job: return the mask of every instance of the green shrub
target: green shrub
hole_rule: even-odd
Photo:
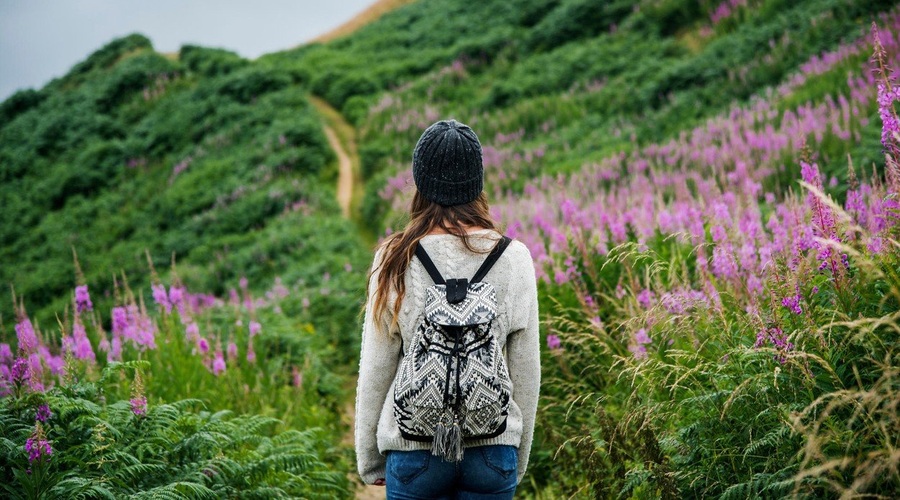
[[[235,53],[224,49],[212,48],[208,48],[189,44],[182,46],[179,52],[179,59],[189,70],[200,74],[206,77],[215,77],[230,74],[249,65],[249,61],[245,60]]]

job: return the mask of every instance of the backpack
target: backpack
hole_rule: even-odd
[[[505,360],[497,338],[491,327],[497,312],[496,294],[492,284],[481,281],[511,242],[505,235],[491,252],[472,279],[444,279],[422,246],[417,246],[415,253],[435,283],[426,290],[424,314],[407,351],[399,364],[394,393],[394,413],[401,435],[408,440],[433,443],[431,453],[453,463],[463,459],[463,439],[484,439],[498,436],[505,431],[512,386]]]

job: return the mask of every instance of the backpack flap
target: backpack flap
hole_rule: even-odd
[[[448,284],[442,284],[434,285],[426,289],[425,308],[425,315],[431,323],[447,326],[463,326],[487,323],[493,320],[497,314],[497,305],[495,288],[490,284],[485,282],[468,283],[464,298],[455,303],[451,303],[448,299]],[[459,295],[454,295],[453,299],[458,300]],[[451,293],[459,294],[459,291],[451,291]]]

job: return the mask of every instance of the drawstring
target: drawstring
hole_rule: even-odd
[[[463,423],[459,410],[460,406],[460,342],[463,331],[462,327],[448,327],[454,335],[454,344],[451,354],[451,358],[455,363],[456,367],[455,382],[455,388],[452,405],[448,405],[451,375],[452,363],[448,363],[444,396],[444,412],[440,420],[435,427],[435,433],[432,446],[432,454],[440,457],[449,462],[457,462],[462,460],[464,449],[462,445],[462,434],[461,427]]]

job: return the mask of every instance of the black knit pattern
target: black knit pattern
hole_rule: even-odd
[[[444,206],[453,206],[467,203],[476,199],[483,189],[484,172],[482,158],[482,148],[477,136],[471,128],[455,120],[443,120],[433,124],[426,129],[417,143],[413,153],[413,177],[418,190],[426,199]]]

